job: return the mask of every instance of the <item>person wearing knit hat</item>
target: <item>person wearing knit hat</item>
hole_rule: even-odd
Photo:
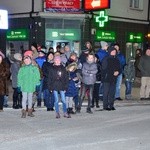
[[[22,116],[20,117],[25,118],[26,118],[26,110],[28,105],[28,116],[33,117],[35,116],[32,114],[33,110],[32,108],[33,100],[33,94],[35,91],[37,86],[39,86],[40,82],[40,73],[38,67],[36,67],[36,66],[32,64],[32,58],[29,56],[24,56],[23,60],[24,64],[19,70],[18,75],[18,86],[17,84],[19,91],[23,92],[22,93]]]
[[[31,50],[27,50],[24,52],[24,56],[31,56],[29,57],[33,58],[33,51]]]
[[[104,58],[102,62],[102,69],[101,78],[103,85],[103,109],[106,110],[110,111],[111,110],[115,110],[114,103],[115,98],[115,94],[116,84],[117,78],[121,71],[120,64],[120,63],[116,56],[116,49],[114,47],[110,47],[108,50],[108,54],[110,54]]]
[[[59,105],[59,96],[58,94],[60,93],[62,104],[63,102],[63,109],[64,117],[69,118],[70,118],[70,116],[67,112],[66,106],[65,91],[66,91],[68,87],[68,83],[69,79],[68,74],[65,68],[61,63],[61,59],[60,56],[55,56],[54,59],[54,63],[51,68],[50,66],[48,72],[48,87],[49,91],[53,92],[54,94],[55,103],[54,103],[56,114],[56,118],[60,118]]]
[[[108,43],[104,41],[102,41],[100,42],[101,48],[102,49],[107,49],[108,47]]]
[[[14,61],[15,62],[11,63],[11,65],[10,69],[12,82],[13,94],[13,108],[16,109],[22,108],[22,94],[17,87],[17,78],[19,70],[21,66],[22,59],[22,55],[19,53],[15,53],[14,56]]]

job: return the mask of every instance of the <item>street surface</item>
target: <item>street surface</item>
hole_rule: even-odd
[[[0,112],[0,150],[150,150],[150,101],[146,101],[142,102],[133,100],[135,101],[129,102],[125,101],[121,102],[115,102],[116,111],[100,111],[100,109],[94,109],[92,114],[86,114],[86,107],[83,108],[80,114],[72,115],[72,118],[67,119],[63,117],[62,112],[60,120],[55,118],[55,112],[47,112],[45,108],[36,108],[35,117],[33,118],[29,117],[25,118],[26,119],[21,118],[21,110],[15,110],[11,108],[5,108],[4,112]],[[102,109],[102,102],[101,107]]]

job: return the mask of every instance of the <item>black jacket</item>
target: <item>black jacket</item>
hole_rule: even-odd
[[[60,66],[53,65],[53,66],[49,68],[48,79],[48,89],[51,91],[55,91],[53,90],[60,91],[66,91],[68,87],[69,77],[67,72],[64,66],[60,65]]]
[[[107,56],[103,59],[102,64],[102,74],[101,79],[102,77],[102,82],[116,83],[117,76],[114,76],[114,72],[117,71],[120,73],[121,72],[120,63],[118,59],[119,58],[114,57],[110,55],[108,56]]]

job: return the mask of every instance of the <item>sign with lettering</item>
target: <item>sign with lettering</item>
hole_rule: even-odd
[[[99,30],[97,31],[96,32],[96,37],[95,37],[97,41],[103,41],[101,40],[106,41],[115,41],[116,39],[116,32],[112,31],[105,31]]]
[[[133,33],[131,32],[127,34],[127,42],[135,42],[139,43],[143,42],[143,34],[141,33]]]
[[[88,11],[97,10],[110,8],[110,0],[84,0],[84,7],[85,11]]]
[[[22,40],[28,40],[29,34],[28,30],[26,29],[14,29],[12,30],[8,30],[6,34],[6,38],[8,41],[12,41],[19,40],[17,41]]]
[[[46,0],[46,9],[50,9],[48,8],[53,9],[51,8],[56,9],[75,9],[73,8],[78,9],[80,9],[80,0]]]

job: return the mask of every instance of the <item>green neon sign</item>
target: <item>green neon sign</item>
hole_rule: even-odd
[[[138,43],[143,42],[143,34],[141,33],[128,33],[127,36],[127,41],[130,42],[137,42]]]
[[[80,40],[81,38],[81,33],[80,29],[46,29],[46,40],[50,40],[48,39],[55,40]]]
[[[100,11],[99,16],[97,16],[95,21],[97,22],[95,23],[99,23],[99,27],[104,27],[105,23],[108,22],[108,15],[105,14],[105,11]]]
[[[26,29],[15,29],[11,30],[7,30],[6,37],[6,38],[8,41],[19,40],[17,41],[22,40],[28,40],[29,36],[29,31]]]
[[[96,30],[96,38],[95,36],[96,40],[101,41],[101,40],[108,41],[115,41],[116,39],[116,33],[113,31],[102,31],[98,30],[97,32]]]

